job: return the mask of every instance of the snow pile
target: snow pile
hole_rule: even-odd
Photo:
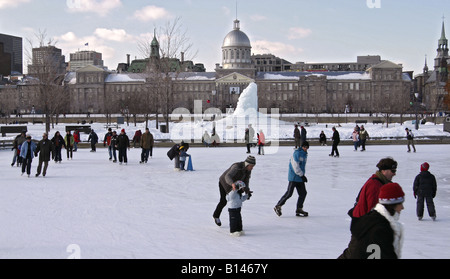
[[[253,116],[257,114],[258,108],[258,98],[257,87],[256,83],[250,83],[246,89],[241,93],[238,101],[237,106],[233,114],[233,117],[240,117]]]

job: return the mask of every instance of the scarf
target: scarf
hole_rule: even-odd
[[[396,254],[399,259],[401,258],[401,251],[403,244],[403,226],[399,221],[400,213],[396,212],[393,217],[382,204],[378,203],[375,207],[374,210],[375,210],[380,214],[387,219],[394,233],[394,240],[393,242],[394,250]]]

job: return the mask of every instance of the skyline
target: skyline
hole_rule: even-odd
[[[445,11],[450,8],[450,1],[442,0],[423,1],[353,0],[328,0],[314,1],[282,0],[275,3],[271,1],[180,0],[153,1],[135,0],[38,0],[0,0],[0,33],[23,38],[24,54],[24,71],[27,71],[26,58],[27,39],[34,39],[34,34],[45,30],[47,36],[56,42],[56,47],[62,49],[68,63],[70,53],[80,50],[94,50],[102,53],[105,66],[112,70],[117,68],[118,63],[126,62],[126,55],[130,53],[131,59],[144,58],[137,46],[139,40],[153,38],[153,31],[181,16],[181,26],[192,44],[196,57],[186,57],[196,63],[203,63],[209,73],[214,71],[216,62],[221,64],[221,49],[224,37],[232,30],[234,19],[240,20],[241,29],[251,40],[253,54],[272,54],[293,63],[299,62],[316,63],[343,62],[354,62],[359,55],[380,55],[382,59],[403,65],[403,71],[414,71],[414,75],[422,73],[426,56],[429,69],[433,69],[437,46],[441,33],[442,21],[448,27]]]

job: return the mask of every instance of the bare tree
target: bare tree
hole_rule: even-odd
[[[139,47],[145,56],[149,58],[149,64],[146,71],[148,75],[147,82],[153,83],[147,86],[147,92],[148,96],[152,96],[152,101],[156,103],[150,106],[155,110],[158,120],[158,114],[162,113],[164,117],[168,131],[169,129],[169,116],[174,108],[173,103],[173,89],[174,83],[178,78],[180,72],[184,71],[183,67],[184,59],[188,58],[192,59],[197,54],[192,52],[193,45],[187,35],[187,31],[182,26],[181,17],[177,17],[172,21],[168,21],[164,26],[160,28],[159,39],[155,30],[155,37],[158,41],[158,45],[159,49],[157,55],[155,55],[152,42],[140,42]]]
[[[41,110],[45,117],[46,132],[48,133],[50,129],[50,124],[54,115],[58,114],[62,112],[61,108],[68,104],[67,93],[68,87],[64,83],[65,69],[60,55],[58,55],[58,50],[55,46],[56,42],[52,39],[47,39],[46,31],[40,31],[34,35],[38,42],[38,47],[34,47],[34,43],[32,39],[27,39],[30,48],[26,52],[28,60],[32,62],[29,66],[29,75],[35,77],[30,85],[34,87],[36,94],[36,98],[33,103],[36,105],[36,109]],[[45,43],[47,40],[47,46]]]

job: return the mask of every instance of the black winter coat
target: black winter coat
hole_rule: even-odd
[[[339,258],[342,259],[367,259],[374,254],[374,250],[370,249],[372,244],[378,245],[379,249],[377,250],[381,259],[398,259],[397,255],[395,252],[393,243],[394,241],[394,233],[389,222],[386,218],[376,211],[373,210],[368,213],[356,221],[351,227],[352,237],[349,246]]]
[[[413,187],[414,195],[415,196],[417,195],[427,197],[433,197],[433,199],[436,195],[437,189],[437,185],[436,181],[435,176],[428,171],[422,171],[421,173],[417,175],[414,181]]]
[[[51,154],[54,154],[55,151],[54,146],[51,140],[47,139],[42,139],[44,140],[39,141],[36,149],[35,154],[38,154],[39,152],[39,160],[42,161],[49,161],[55,156]]]
[[[125,134],[120,134],[118,137],[117,141],[118,149],[125,149],[130,147],[130,144],[128,136]]]

